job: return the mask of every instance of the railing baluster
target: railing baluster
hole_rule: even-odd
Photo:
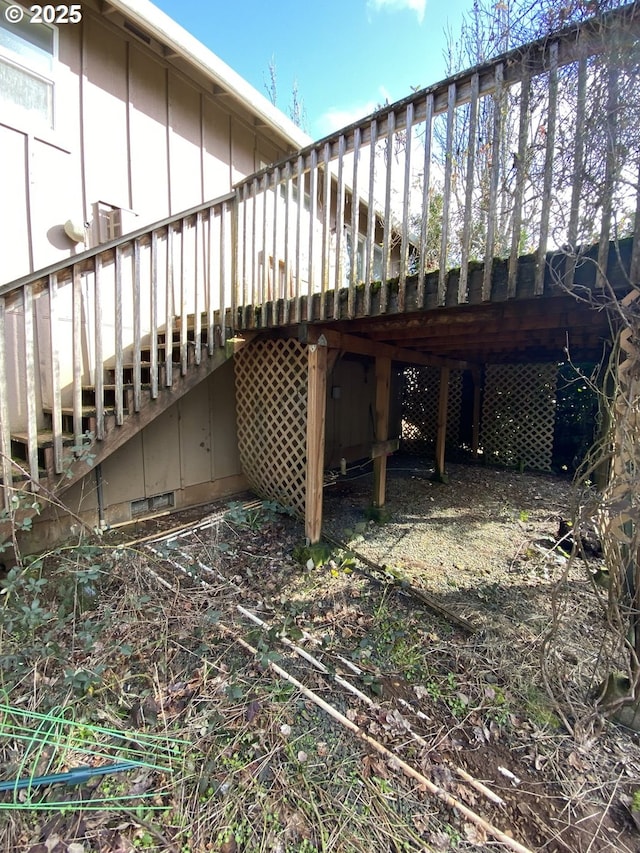
[[[74,443],[77,449],[83,443],[84,437],[82,422],[82,380],[83,376],[82,347],[82,286],[79,268],[74,264],[72,282],[72,344],[73,366],[73,385],[72,389],[73,411],[73,421]]]
[[[8,389],[6,363],[6,351],[5,347],[6,335],[5,312],[5,297],[0,295],[0,457],[0,462],[2,473],[3,497],[4,508],[8,511],[11,507],[12,487],[11,438],[9,407],[7,396]]]
[[[405,131],[405,168],[403,194],[403,210],[401,230],[400,265],[398,304],[398,311],[404,311],[406,282],[409,263],[409,236],[410,208],[412,174],[411,169],[411,157],[413,138],[413,117],[414,109],[413,104],[409,103],[406,108]]]
[[[315,244],[314,240],[316,228],[316,222],[318,215],[318,151],[315,147],[311,152],[310,179],[310,199],[309,222],[308,263],[308,305],[307,309],[308,313],[307,320],[313,319],[312,315],[313,299],[315,287]]]
[[[199,365],[201,361],[201,349],[202,323],[200,303],[200,287],[204,288],[204,281],[205,269],[203,265],[201,268],[199,249],[201,242],[204,247],[203,226],[202,213],[196,213],[194,228],[194,282],[195,286],[194,297],[194,364]]]
[[[133,322],[134,326],[133,333],[134,337],[133,346],[133,403],[135,412],[140,411],[141,401],[141,307],[140,303],[141,295],[140,243],[136,238],[133,242]]]
[[[558,83],[558,47],[555,43],[550,50],[549,92],[546,134],[545,161],[541,207],[540,241],[539,245],[534,290],[535,295],[542,295],[544,290],[544,284],[548,235],[549,231],[550,212],[552,197],[553,160],[555,141]]]
[[[296,276],[295,295],[295,322],[301,322],[302,318],[301,303],[302,290],[301,289],[302,267],[301,251],[302,247],[302,218],[304,210],[305,200],[304,157],[300,156],[297,159],[297,177],[296,175],[298,196],[296,225],[295,278]]]
[[[151,235],[151,267],[150,276],[151,280],[150,305],[150,339],[149,343],[150,351],[150,377],[151,395],[152,399],[156,399],[159,393],[158,384],[158,274],[158,231],[154,230]]]
[[[231,284],[231,322],[234,329],[238,327],[239,301],[242,297],[241,265],[240,250],[241,252],[240,241],[241,230],[240,223],[240,219],[242,204],[242,189],[237,187],[233,217],[233,221],[231,229],[233,237],[232,246],[232,253],[231,265],[232,269]]]
[[[489,300],[491,295],[497,209],[498,188],[500,172],[500,152],[502,121],[503,80],[503,63],[498,63],[494,70],[495,88],[493,98],[493,132],[491,149],[492,157],[490,172],[489,202],[487,213],[487,227],[485,247],[485,257],[483,283],[483,300]]]
[[[57,474],[63,472],[62,411],[61,386],[60,380],[59,335],[60,329],[58,311],[58,277],[55,272],[49,276],[49,313],[50,335],[50,355],[51,363],[50,367],[51,383],[51,414],[53,442],[54,470]],[[96,336],[96,348],[99,343]],[[96,318],[98,310],[96,306]]]
[[[37,436],[37,404],[35,342],[33,310],[33,284],[28,284],[23,287],[24,331],[25,385],[28,446],[28,465],[30,477],[35,491],[37,490],[39,481]],[[75,350],[75,321],[74,323],[74,352]],[[74,386],[75,384],[75,368],[74,370]]]
[[[566,266],[564,282],[565,287],[569,288],[572,286],[577,260],[580,205],[584,180],[584,156],[587,72],[587,63],[583,58],[578,65],[578,75],[576,105],[575,110],[576,120],[574,143],[574,159],[572,179],[572,195],[568,231],[567,235],[570,253],[566,260]]]
[[[352,319],[355,315],[356,299],[356,287],[358,280],[359,236],[359,213],[358,172],[361,138],[361,130],[358,126],[354,131],[353,156],[354,160],[353,167],[352,193],[351,204],[351,257],[348,300],[348,317]]]
[[[173,274],[174,266],[173,248],[174,244],[174,232],[172,224],[167,225],[167,260],[166,282],[165,329],[165,355],[164,359],[165,377],[165,387],[171,387],[173,379],[172,372],[173,313],[174,285],[174,278]]]
[[[450,83],[448,90],[448,103],[446,133],[445,170],[443,196],[443,204],[440,248],[437,305],[445,305],[447,271],[448,240],[449,228],[449,217],[454,150],[454,137],[456,93],[456,83]]]
[[[276,166],[274,170],[273,205],[273,258],[272,256],[273,268],[270,290],[270,298],[273,302],[273,314],[274,324],[277,324],[277,301],[280,296],[279,263],[279,253],[278,230],[279,219],[278,215],[279,203],[280,181],[280,169]],[[269,266],[271,270],[271,264]]]
[[[220,294],[219,298],[220,306],[220,345],[224,348],[226,340],[226,319],[227,305],[231,305],[231,313],[230,322],[232,330],[235,328],[236,316],[233,306],[233,293],[235,289],[235,276],[234,261],[235,257],[234,246],[236,214],[237,209],[234,203],[233,211],[229,212],[229,205],[226,201],[222,206],[220,218]],[[230,278],[230,302],[227,302],[227,282]],[[232,240],[231,250],[229,251],[227,244],[228,239]]]
[[[96,439],[104,440],[105,431],[104,416],[104,367],[103,344],[102,313],[102,257],[96,254],[94,266],[94,321],[95,333],[94,370],[94,394],[96,413]]]
[[[221,214],[216,215],[216,208],[210,208],[207,215],[206,241],[203,238],[203,248],[205,275],[205,299],[207,307],[207,349],[209,356],[213,355],[215,347],[215,312],[216,306],[214,302],[214,282],[218,281],[218,287],[215,291],[218,295],[218,309],[220,318],[219,283],[220,272],[219,259],[217,265],[214,269],[214,257],[219,258],[222,248],[219,236],[219,222]],[[215,239],[215,234],[218,234],[218,250],[213,255],[213,250]],[[216,268],[217,273],[213,274]]]
[[[375,267],[375,249],[376,227],[375,195],[376,149],[378,129],[378,121],[374,118],[370,125],[370,150],[368,197],[365,276],[365,283],[363,313],[366,317],[371,311],[371,284],[373,279]]]
[[[122,425],[124,420],[123,405],[123,329],[122,286],[122,246],[116,246],[114,262],[115,266],[115,416],[117,425]]]
[[[617,116],[618,102],[618,70],[615,66],[613,57],[611,57],[608,72],[607,86],[606,127],[606,144],[605,167],[602,207],[602,214],[598,253],[598,261],[596,273],[596,287],[604,287],[606,283],[609,242],[611,233],[612,206],[617,166],[618,124]]]
[[[180,259],[180,367],[181,375],[185,375],[188,368],[188,325],[187,302],[187,285],[190,273],[189,254],[187,250],[188,229],[188,223],[187,219],[181,219]]]
[[[268,197],[270,182],[270,177],[267,172],[263,177],[262,204],[262,263],[260,279],[260,298],[259,303],[262,308],[260,315],[260,326],[263,327],[267,325],[267,315],[266,304],[269,299],[268,291],[269,287],[270,261],[269,259],[270,255],[267,243],[268,225]]]
[[[326,316],[326,298],[330,285],[330,247],[331,229],[330,225],[331,219],[331,197],[332,185],[330,161],[331,157],[331,146],[328,141],[324,146],[323,157],[324,192],[323,204],[322,239],[322,278],[320,304],[320,319],[324,320]]]
[[[253,326],[255,323],[256,310],[260,305],[259,300],[258,285],[256,273],[257,255],[257,204],[258,182],[257,178],[253,178],[250,189],[251,207],[251,242],[249,248],[251,262],[250,263],[249,307],[252,309],[252,315],[249,319],[249,324]]]
[[[334,295],[333,318],[340,319],[340,290],[344,283],[344,260],[343,256],[344,236],[345,200],[344,159],[346,147],[346,137],[341,133],[338,143],[338,166],[337,189],[336,223],[335,230],[336,235],[335,246],[336,259],[335,270]]]
[[[391,205],[392,181],[392,171],[395,126],[396,120],[395,112],[391,110],[387,116],[386,161],[385,205],[383,227],[382,280],[380,307],[380,312],[384,313],[387,309],[388,292],[387,283],[391,276],[391,240],[393,229],[393,221]]]
[[[507,293],[509,299],[516,296],[518,265],[522,219],[522,210],[525,182],[527,175],[527,156],[530,90],[530,80],[526,74],[521,84],[518,142],[518,150],[515,164],[516,170],[515,187],[513,205],[513,218],[511,248],[508,271],[508,286]]]
[[[282,322],[286,325],[289,321],[289,312],[290,306],[289,302],[291,295],[290,289],[291,267],[290,232],[291,213],[293,204],[292,195],[292,169],[291,162],[287,161],[285,168],[285,209],[284,213],[285,217],[284,222],[284,285],[283,318]]]
[[[420,238],[420,265],[417,298],[418,307],[422,307],[424,303],[425,277],[428,265],[428,236],[430,205],[430,185],[432,150],[432,130],[434,111],[434,97],[431,93],[427,95],[425,107],[425,143],[423,181],[422,214],[422,224]]]
[[[242,214],[241,247],[238,253],[238,258],[240,263],[239,276],[242,283],[242,289],[240,303],[242,311],[240,324],[244,326],[247,318],[250,289],[248,279],[248,261],[247,254],[249,250],[248,229],[247,218],[248,220],[248,211],[249,185],[244,184],[242,194],[242,205],[241,203]]]
[[[469,115],[469,130],[468,130],[465,197],[465,203],[461,252],[461,259],[460,276],[458,290],[458,303],[461,304],[467,301],[468,278],[473,212],[473,196],[475,179],[476,141],[478,113],[479,83],[479,76],[476,72],[471,78],[471,97]]]

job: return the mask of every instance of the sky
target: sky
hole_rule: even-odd
[[[413,88],[423,88],[446,77],[446,29],[458,34],[463,13],[471,8],[472,0],[152,0],[155,4],[197,38],[263,94],[267,95],[270,62],[275,64],[277,84],[277,106],[287,113],[295,80],[306,114],[305,130],[316,140],[372,112],[386,101],[393,102],[410,94]]]

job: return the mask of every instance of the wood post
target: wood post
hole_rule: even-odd
[[[450,369],[444,366],[440,371],[439,403],[435,459],[436,469],[436,477],[441,479],[445,477],[445,450],[447,422]]]
[[[307,432],[306,436],[307,454],[305,517],[305,534],[310,543],[314,544],[320,540],[322,527],[323,487],[327,373],[327,346],[325,337],[321,334],[316,343],[310,343],[308,347],[308,386],[307,409]]]
[[[375,424],[375,442],[382,442],[388,440],[389,420],[391,360],[387,357],[377,357],[375,361],[376,381],[375,411],[376,415]],[[374,459],[374,484],[373,507],[384,507],[386,496],[386,468],[387,458],[385,454]]]

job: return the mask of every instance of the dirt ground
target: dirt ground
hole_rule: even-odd
[[[110,666],[91,702],[113,704],[107,677],[113,669],[129,722],[143,729],[171,720],[191,739],[195,764],[181,770],[183,791],[198,783],[187,839],[171,801],[160,832],[152,833],[148,849],[179,851],[366,851],[522,850],[573,853],[640,850],[630,802],[640,789],[640,740],[635,733],[606,721],[593,711],[605,633],[602,609],[588,574],[598,563],[570,565],[557,545],[558,520],[570,514],[570,486],[566,478],[451,464],[448,484],[434,482],[428,463],[402,456],[390,464],[386,513],[378,522],[367,517],[373,480],[368,465],[328,482],[325,492],[325,546],[305,550],[301,523],[257,502],[203,508],[115,530],[104,538],[131,579],[130,553],[137,553],[137,582],[166,596],[163,651],[156,635],[149,652]],[[135,618],[119,619],[110,639],[93,645],[89,659],[94,669],[123,638],[143,650],[160,627],[151,619],[152,601]],[[141,846],[119,811],[118,848],[107,811],[82,850],[127,851]],[[39,823],[23,848],[39,853],[47,833]],[[134,684],[154,666],[154,689],[140,690]],[[541,659],[546,637],[545,670],[559,704],[545,690]],[[69,823],[55,827],[59,836],[71,839]],[[555,611],[558,630],[549,635]]]

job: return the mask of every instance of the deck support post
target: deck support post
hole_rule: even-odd
[[[439,400],[435,460],[435,475],[436,479],[446,482],[445,461],[445,449],[448,407],[449,383],[450,371],[448,367],[443,367],[440,371]]]
[[[391,358],[382,356],[375,359],[376,386],[375,407],[375,439],[377,443],[388,440],[390,396]],[[386,499],[386,481],[387,455],[381,455],[374,459],[374,482],[373,507],[380,508],[384,506]]]
[[[481,372],[479,367],[472,370],[473,386],[472,445],[472,455],[477,459],[479,451],[480,416],[481,414],[481,394],[482,390],[481,381]]]
[[[308,343],[308,382],[306,448],[307,454],[305,517],[305,534],[310,544],[317,543],[321,539],[322,522],[326,403],[327,371],[327,342],[322,334],[315,343]]]

